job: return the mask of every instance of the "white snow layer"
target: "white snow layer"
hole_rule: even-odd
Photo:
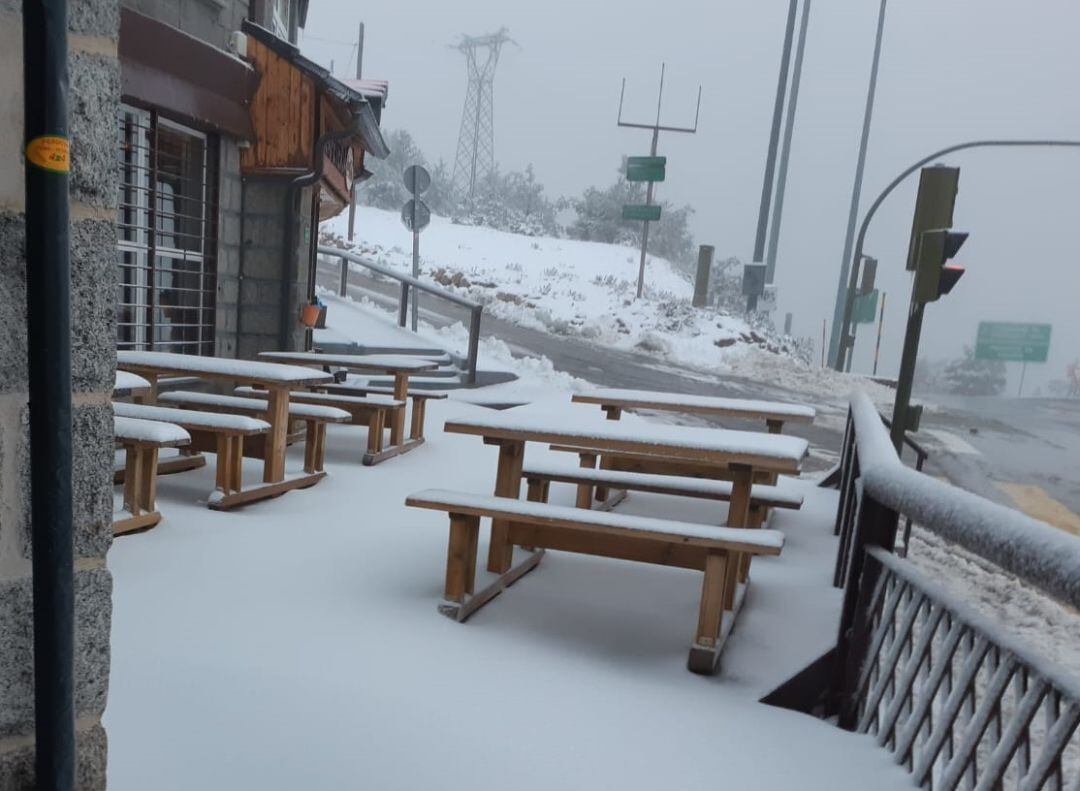
[[[724,398],[657,391],[610,388],[598,388],[580,393],[584,397],[600,399],[606,402],[643,402],[651,405],[698,410],[715,410],[729,414],[737,413],[759,414],[764,413],[792,418],[813,419],[817,413],[812,406],[779,402],[745,399]]]
[[[129,391],[135,389],[143,389],[151,387],[149,381],[142,377],[128,371],[116,370],[115,375],[114,390],[119,391]]]
[[[180,426],[170,423],[152,420],[114,415],[114,435],[119,439],[161,444],[165,445],[186,444],[190,442],[190,434]]]
[[[155,368],[164,372],[197,376],[201,374],[233,377],[241,379],[279,383],[318,381],[332,381],[331,377],[305,367],[264,362],[160,352],[121,350],[116,353],[118,367],[132,366]]]
[[[332,789],[516,791],[646,791],[714,788],[719,778],[746,791],[866,789],[897,791],[911,788],[907,773],[871,741],[813,718],[762,705],[757,700],[818,656],[835,640],[841,594],[830,587],[836,493],[796,483],[807,499],[802,511],[774,513],[771,526],[787,535],[783,555],[754,560],[750,589],[716,678],[702,678],[685,671],[686,657],[697,620],[702,578],[699,572],[549,551],[539,567],[462,625],[436,613],[446,568],[447,516],[403,506],[406,494],[426,485],[490,493],[498,452],[475,437],[442,433],[444,420],[481,414],[481,408],[445,399],[429,403],[428,442],[410,453],[372,468],[359,464],[350,427],[328,427],[327,478],[317,486],[233,512],[210,511],[201,501],[214,485],[214,465],[158,480],[158,504],[165,520],[150,532],[117,538],[107,557],[114,584],[109,698],[104,720],[109,736],[109,791],[190,791],[194,789]],[[619,512],[719,525],[727,514],[723,503],[633,493]],[[555,484],[552,502],[571,506],[575,487]],[[530,445],[525,461],[557,458],[543,446]],[[263,463],[245,458],[246,475],[257,478]],[[480,557],[486,557],[487,522],[481,528]],[[480,562],[479,586],[491,580]],[[294,467],[304,449],[289,448]]]
[[[421,371],[434,369],[435,364],[429,360],[406,355],[357,355],[290,352],[262,352],[259,357],[271,360],[277,359],[294,361],[303,365],[332,366],[372,371]]]
[[[115,415],[179,424],[184,426],[231,430],[252,433],[260,433],[270,430],[270,424],[265,421],[245,416],[220,413],[214,413],[149,405],[114,402],[113,406]]]
[[[251,411],[266,412],[269,408],[269,402],[265,400],[265,392],[261,393],[264,398],[256,398],[222,395],[192,391],[175,391],[159,395],[159,403],[191,404],[232,409],[246,412]],[[289,411],[290,417],[303,418],[312,418],[333,421],[342,421],[350,419],[350,414],[342,409],[329,406],[298,403],[290,400]]]

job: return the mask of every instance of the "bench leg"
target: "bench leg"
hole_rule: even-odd
[[[156,510],[156,487],[157,477],[156,473],[159,451],[157,447],[149,447],[144,450],[142,455],[143,463],[143,471],[141,475],[141,484],[139,492],[139,504],[143,511],[152,512]]]
[[[216,488],[225,494],[229,494],[232,490],[230,484],[232,477],[234,444],[230,435],[218,434],[217,439],[216,482]]]
[[[368,424],[368,441],[367,450],[369,454],[377,454],[382,451],[383,445],[386,412],[383,410],[375,410],[370,416]]]
[[[464,602],[466,594],[471,593],[474,586],[476,555],[479,527],[479,517],[450,513],[450,529],[444,595],[446,601],[460,604]]]
[[[577,485],[576,507],[587,509],[591,509],[593,500],[593,486],[590,484],[582,483]],[[583,452],[579,454],[579,465],[581,468],[594,469],[596,466],[598,457],[597,453]]]
[[[697,673],[713,673],[718,660],[718,646],[725,607],[724,602],[728,579],[734,576],[729,568],[729,558],[725,552],[710,552],[706,558],[698,624],[694,642],[688,660],[688,669]]]
[[[391,445],[401,445],[404,437],[405,407],[394,409],[390,424],[391,432]],[[404,403],[407,399],[408,387],[408,374],[399,373],[394,376],[394,398]]]
[[[410,428],[410,439],[422,439],[424,436],[424,429],[426,406],[427,398],[412,398],[412,410]]]
[[[231,454],[231,462],[229,476],[229,484],[233,492],[239,492],[242,488],[243,448],[244,437],[240,435],[236,435],[233,439],[232,443],[233,447]]]
[[[748,523],[753,472],[750,466],[732,464],[730,468],[732,479],[732,494],[729,502],[727,527],[745,527]]]
[[[595,486],[595,499],[599,502],[606,502],[609,497],[609,487],[605,486]],[[602,470],[610,470],[612,463],[610,455],[601,455],[599,458],[599,468]]]
[[[324,466],[324,451],[325,423],[315,420],[306,420],[304,471],[309,474],[321,471]]]
[[[494,496],[519,498],[524,449],[524,441],[503,441],[499,443],[500,449]],[[504,520],[493,520],[492,525],[487,568],[492,573],[503,574],[511,568],[513,556],[513,546],[508,539],[508,523]]]
[[[142,511],[141,503],[143,486],[142,479],[147,473],[147,469],[144,463],[144,455],[147,449],[140,446],[127,446],[125,453],[124,502],[124,508],[133,516],[139,516]]]

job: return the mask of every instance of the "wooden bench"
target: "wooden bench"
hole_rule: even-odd
[[[306,428],[304,468],[305,473],[321,472],[324,468],[326,424],[349,422],[350,413],[335,407],[302,403],[294,395],[290,400],[288,414],[290,418],[303,421]],[[159,403],[184,408],[226,414],[246,415],[265,419],[270,406],[267,399],[239,397],[192,391],[174,391],[159,395]],[[247,450],[249,457],[262,458],[260,448],[250,446]]]
[[[443,393],[416,389],[408,389],[406,394],[411,401],[410,440],[422,440],[424,436],[424,427],[426,416],[426,405],[429,400],[439,400],[447,398],[447,394]],[[321,388],[328,393],[346,396],[394,396],[394,388],[390,386],[365,385],[347,381],[343,383],[326,385]]]
[[[720,527],[559,506],[507,498],[429,489],[409,495],[405,505],[447,512],[450,517],[450,533],[442,613],[461,622],[538,565],[546,548],[704,571],[697,629],[688,660],[688,669],[698,673],[714,673],[724,643],[743,600],[747,581],[739,581],[742,556],[779,555],[784,544],[784,534],[774,530]],[[501,574],[491,585],[474,593],[479,525],[481,516],[506,521],[510,544],[533,548],[527,560]]]
[[[348,424],[358,426],[368,426],[367,449],[362,458],[362,464],[370,466],[400,453],[400,449],[384,447],[384,434],[390,414],[399,409],[403,409],[405,405],[403,401],[381,396],[366,397],[334,394],[330,393],[296,391],[291,394],[291,403],[331,407],[344,411],[348,416]],[[259,389],[245,386],[235,388],[234,392],[240,397],[266,397],[266,392]]]
[[[636,491],[726,501],[730,501],[734,485],[729,481],[581,467],[571,467],[564,465],[531,463],[522,470],[522,477],[528,482],[528,500],[547,503],[550,482],[563,482],[577,485],[576,507],[581,508],[593,508],[593,488],[602,486],[621,491],[623,495],[616,497],[608,496],[602,504],[603,508],[610,509],[622,499],[627,491]],[[760,527],[767,516],[769,508],[800,509],[803,502],[803,496],[782,486],[755,484],[751,489],[748,527]]]
[[[118,535],[151,528],[161,522],[162,516],[156,507],[156,490],[158,454],[160,449],[186,446],[192,441],[189,433],[181,427],[174,424],[114,415],[114,440],[125,450],[125,466],[123,500],[123,516],[113,519],[113,534]]]
[[[216,489],[208,499],[208,507],[217,510],[224,510],[281,494],[290,489],[313,485],[326,474],[321,471],[305,475],[302,479],[288,476],[280,481],[270,482],[244,489],[242,483],[242,463],[245,452],[245,438],[259,437],[270,432],[270,424],[263,420],[245,416],[148,405],[113,402],[115,415],[177,424],[191,435],[191,447],[196,451],[217,452]]]

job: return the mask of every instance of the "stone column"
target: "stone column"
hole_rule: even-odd
[[[111,542],[113,446],[110,399],[115,365],[115,308],[117,297],[116,223],[118,179],[117,116],[120,90],[117,45],[119,20],[117,0],[72,0],[70,4],[71,131],[72,137],[71,214],[73,412],[76,623],[76,721],[78,744],[77,786],[86,791],[105,788],[106,736],[100,722],[108,689],[112,583],[104,559]],[[0,427],[0,791],[33,788],[34,725],[30,557],[27,347],[25,292],[25,251],[22,138],[23,91],[21,4],[16,0],[0,0],[0,219]]]

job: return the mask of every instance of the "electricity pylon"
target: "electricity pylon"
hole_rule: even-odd
[[[465,54],[468,77],[468,85],[459,134],[452,181],[452,193],[457,200],[471,203],[478,183],[491,174],[494,168],[493,81],[502,45],[512,41],[505,27],[492,34],[481,36],[462,36],[459,43],[451,46]]]

